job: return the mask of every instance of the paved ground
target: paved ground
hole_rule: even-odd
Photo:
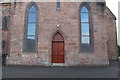
[[[3,78],[117,78],[118,76],[118,63],[116,62],[111,62],[109,67],[37,67],[33,66],[35,67],[31,66],[3,66]]]

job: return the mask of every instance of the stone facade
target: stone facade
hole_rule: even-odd
[[[22,50],[24,46],[23,41],[24,34],[25,18],[25,11],[28,4],[31,4],[28,2],[17,2],[16,5],[12,5],[11,8],[10,15],[9,13],[10,18],[9,23],[9,30],[6,32],[3,31],[3,39],[7,38],[9,38],[5,40],[10,43],[9,50],[11,51],[7,52],[10,54],[7,57],[7,65],[32,65],[47,66],[51,66],[52,43],[52,39],[56,31],[59,30],[62,35],[64,38],[64,45],[65,45],[64,49],[64,53],[65,61],[64,66],[104,66],[109,64],[109,59],[117,59],[116,32],[116,23],[112,13],[110,12],[105,3],[90,2],[89,4],[92,10],[93,29],[94,39],[94,51],[92,52],[81,52],[79,46],[80,48],[80,43],[79,36],[80,38],[79,30],[80,26],[79,25],[79,6],[83,3],[79,2],[61,2],[60,5],[60,11],[56,10],[56,2],[41,2],[43,3],[38,2],[36,3],[38,7],[39,11],[39,16],[36,16],[39,18],[37,27],[38,31],[38,33],[37,52],[33,53],[32,52],[26,53]],[[56,25],[59,24],[60,28],[58,29]],[[9,37],[5,37],[6,35],[4,34],[10,34],[6,36],[11,36]],[[8,16],[8,14],[2,14]],[[8,13],[7,10],[6,13]]]
[[[10,23],[10,13],[11,7],[11,3],[5,3],[1,5],[3,6],[1,7],[2,9],[2,17],[5,18],[3,17],[7,16],[8,23],[7,26],[7,30],[2,30],[2,41],[3,39],[6,43],[5,42],[5,47],[3,51],[2,49],[2,53],[9,53],[9,49],[10,35],[10,26],[9,28],[10,24],[9,21]]]
[[[107,36],[108,40],[108,49],[109,59],[111,60],[115,59],[113,60],[117,59],[118,50],[117,47],[117,36],[116,23],[116,18],[113,13],[108,9],[110,8],[106,8],[107,22],[108,20],[107,24],[108,22],[107,26],[107,30],[108,34],[107,32],[108,38]]]

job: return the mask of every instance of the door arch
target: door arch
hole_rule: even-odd
[[[62,35],[58,32],[53,36],[52,43],[52,61],[51,59],[52,63],[64,63],[64,39]]]

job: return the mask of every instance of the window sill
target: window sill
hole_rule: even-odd
[[[56,11],[60,11],[60,9],[56,9]]]
[[[24,51],[21,53],[26,54],[37,54],[37,51],[30,52],[28,51]]]
[[[2,29],[2,31],[8,31],[8,29]]]
[[[79,51],[80,54],[94,54],[94,51]]]

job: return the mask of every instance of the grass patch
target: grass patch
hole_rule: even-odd
[[[120,61],[120,56],[118,58]]]

